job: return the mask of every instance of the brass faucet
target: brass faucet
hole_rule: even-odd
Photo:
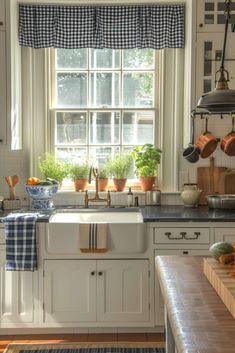
[[[92,175],[92,173],[95,179],[95,195],[93,198],[89,198],[88,195],[88,190],[86,190],[85,194],[84,205],[85,203],[85,208],[88,208],[89,206],[89,202],[105,202],[107,203],[107,207],[110,207],[111,203],[111,199],[110,192],[108,189],[107,198],[102,198],[100,197],[98,192],[99,178],[98,168],[94,168],[92,167],[90,168],[89,179],[89,183],[91,183]]]

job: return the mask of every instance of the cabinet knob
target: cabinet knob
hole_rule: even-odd
[[[0,21],[0,26],[3,26],[4,24],[4,22],[2,21]]]
[[[95,275],[95,271],[92,271],[91,274],[91,276],[94,276]]]
[[[102,276],[104,274],[102,273],[104,272],[100,271],[98,273],[99,276]]]
[[[0,137],[0,143],[4,142],[3,141],[2,137],[1,139]]]
[[[203,23],[200,23],[199,26],[200,27],[202,28],[203,27]]]

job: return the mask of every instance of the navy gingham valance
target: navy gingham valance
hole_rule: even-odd
[[[29,5],[19,5],[19,41],[20,45],[34,48],[48,48],[48,47],[73,49],[78,48],[109,48],[113,49],[146,48],[158,49],[167,48],[184,48],[184,5],[150,5],[92,6]]]

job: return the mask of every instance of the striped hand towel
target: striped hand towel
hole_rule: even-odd
[[[20,213],[14,214],[12,213],[3,219],[4,224],[5,228],[6,248],[6,260],[5,269],[9,271],[16,271],[20,270],[25,271],[33,271],[37,269],[37,262],[36,239],[36,222],[38,215],[34,213]]]
[[[79,225],[79,233],[80,251],[83,252],[90,252],[97,253],[102,252],[100,253],[106,252],[108,251],[107,244],[107,238],[108,224],[104,223],[100,223],[98,224],[94,223],[90,224],[82,223],[80,224]]]

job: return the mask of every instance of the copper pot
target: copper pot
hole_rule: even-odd
[[[234,116],[232,119],[232,128],[231,132],[224,137],[221,142],[221,149],[229,156],[235,156],[235,139],[234,122]]]
[[[217,138],[210,133],[207,128],[208,124],[208,118],[206,118],[206,127],[205,132],[201,135],[199,137],[196,143],[196,146],[200,152],[201,159],[202,158],[206,158],[210,156],[215,150],[217,146],[218,142]]]

